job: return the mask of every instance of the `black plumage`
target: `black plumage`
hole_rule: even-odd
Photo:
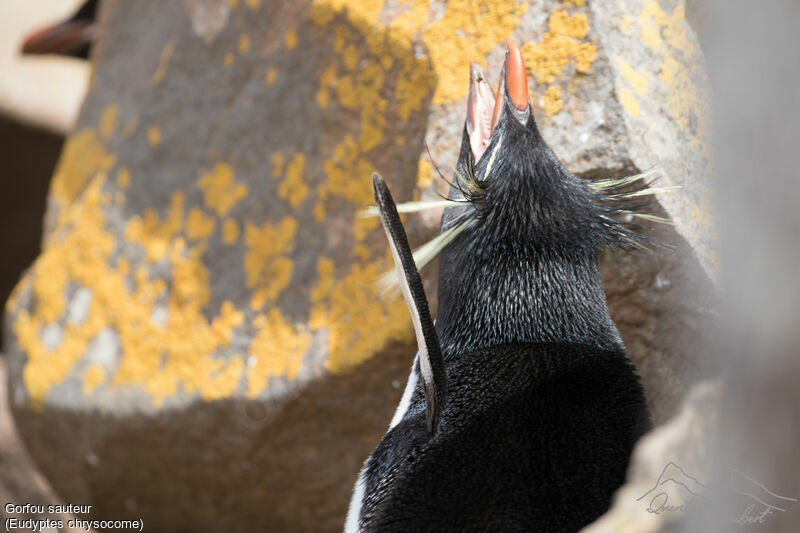
[[[367,461],[358,482],[345,531],[383,532],[464,531],[576,531],[604,512],[624,478],[633,445],[651,426],[642,386],[607,309],[597,258],[599,249],[611,246],[637,246],[641,238],[614,217],[624,196],[614,184],[596,189],[567,171],[541,136],[529,107],[522,111],[519,72],[524,71],[518,47],[511,41],[490,130],[481,132],[475,109],[471,106],[450,198],[460,202],[444,210],[442,232],[458,226],[459,234],[440,253],[439,308],[435,326],[446,370],[447,398],[437,429],[430,432],[425,422],[426,397],[418,382],[406,407]],[[419,364],[412,369],[411,387],[419,375]]]

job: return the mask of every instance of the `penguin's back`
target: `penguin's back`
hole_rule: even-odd
[[[607,510],[614,490],[623,483],[633,445],[651,424],[639,378],[625,353],[572,343],[509,344],[475,351],[448,362],[448,400],[439,425],[432,437],[426,429],[423,393],[419,386],[404,419],[389,431],[370,458],[364,473],[365,495],[361,510],[362,531],[523,531],[568,532],[577,530]]]

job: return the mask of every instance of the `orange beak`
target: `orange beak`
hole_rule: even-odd
[[[509,96],[516,109],[523,112],[528,106],[528,91],[526,71],[519,45],[513,39],[506,39],[507,51],[505,63],[505,82]]]
[[[513,105],[514,109],[525,117],[529,106],[527,80],[526,72],[520,48],[516,42],[511,39],[506,39],[507,50],[496,97],[492,92],[479,65],[475,63],[470,63],[470,85],[468,101],[468,112],[466,125],[474,158],[478,161],[488,146],[493,132],[502,113],[507,97]]]
[[[520,47],[515,41],[510,38],[506,40],[507,50],[503,69],[498,89],[498,96],[496,100],[492,120],[492,130],[493,130],[499,117],[505,101],[506,94],[507,94],[515,108],[520,111],[525,111],[528,107],[528,95],[527,80],[525,68]]]

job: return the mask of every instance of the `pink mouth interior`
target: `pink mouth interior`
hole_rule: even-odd
[[[493,131],[503,111],[507,94],[517,111],[524,111],[528,109],[528,92],[526,72],[520,48],[514,40],[507,39],[507,50],[505,62],[501,74],[496,98],[484,75],[480,66],[476,63],[470,63],[470,85],[468,101],[467,131],[469,136],[471,148],[476,162],[480,159],[488,146]]]

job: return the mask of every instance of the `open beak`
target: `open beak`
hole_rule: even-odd
[[[469,136],[471,148],[476,162],[478,161],[488,145],[491,136],[492,128],[491,122],[493,109],[495,104],[495,96],[485,77],[479,64],[470,62],[470,85],[468,97],[467,131]]]
[[[496,99],[479,65],[470,63],[470,85],[468,101],[467,129],[474,158],[478,161],[488,145],[492,134],[502,114],[507,107],[506,102],[511,101],[514,116],[524,125],[530,112],[526,72],[519,45],[511,39],[506,40],[507,50],[504,64],[501,74]]]
[[[81,50],[90,44],[92,36],[93,26],[92,22],[87,20],[70,20],[46,27],[32,33],[25,39],[21,50],[22,54],[39,55],[53,54],[64,55],[75,55]]]

